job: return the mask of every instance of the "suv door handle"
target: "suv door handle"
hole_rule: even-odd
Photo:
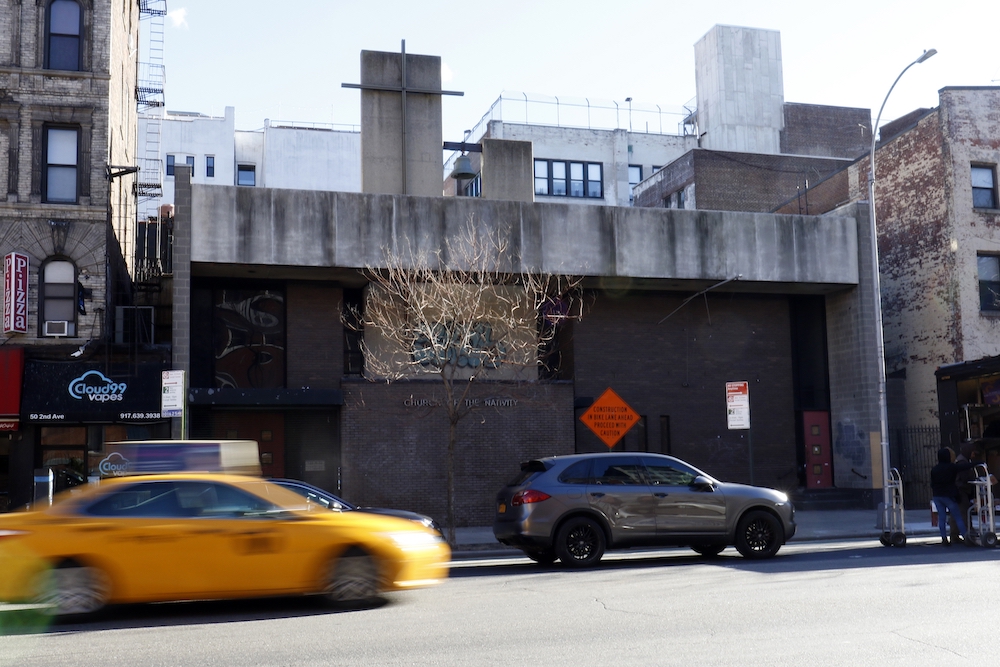
[[[591,495],[596,498],[599,498],[604,496],[605,494],[602,492],[594,492],[589,495]]]
[[[665,492],[657,492],[653,494],[654,496],[660,498],[667,497],[669,494]]]

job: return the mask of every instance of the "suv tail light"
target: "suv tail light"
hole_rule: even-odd
[[[529,489],[520,491],[514,494],[511,500],[511,505],[514,506],[539,502],[549,499],[551,496],[543,492],[536,490]]]

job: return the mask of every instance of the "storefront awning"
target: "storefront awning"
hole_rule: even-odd
[[[19,431],[20,414],[24,361],[24,347],[0,347],[0,431]]]

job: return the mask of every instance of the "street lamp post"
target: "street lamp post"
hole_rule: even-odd
[[[895,86],[908,69],[925,61],[937,53],[934,48],[926,51],[902,70],[890,88],[879,110],[872,132],[869,167],[869,213],[871,244],[872,276],[875,318],[876,324],[875,328],[877,351],[879,416],[880,424],[880,442],[883,484],[883,503],[882,526],[883,533],[890,530],[889,521],[891,501],[890,488],[889,448],[886,385],[886,376],[881,298],[875,198],[875,164],[876,132],[885,105]],[[899,507],[901,517],[904,508]]]

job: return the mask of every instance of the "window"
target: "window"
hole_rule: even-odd
[[[190,175],[193,179],[194,175],[194,156],[186,156],[185,161],[186,165],[190,167],[191,173]]]
[[[80,71],[81,54],[82,11],[80,5],[74,0],[55,0],[48,6],[46,33],[46,49],[45,56],[47,69],[75,71]]]
[[[679,190],[676,194],[677,206],[675,206],[679,209],[685,209],[686,199],[684,190]]]
[[[214,156],[206,156],[206,161],[205,174],[207,178],[214,178],[215,174],[215,160]]]
[[[630,456],[601,456],[593,459],[593,483],[600,485],[645,485],[646,483],[643,477],[643,466],[638,457]]]
[[[696,471],[680,463],[661,459],[646,458],[644,460],[651,484],[655,486],[688,486],[693,482],[697,475]]]
[[[981,311],[1000,312],[1000,256],[992,255],[979,255],[978,260],[978,272],[980,296],[980,305]]]
[[[573,464],[560,474],[558,478],[561,483],[566,484],[586,484],[590,483],[590,475],[592,459],[584,459]]]
[[[642,165],[629,165],[628,169],[629,179],[629,194],[630,204],[634,201],[634,197],[632,191],[635,186],[642,181]]]
[[[75,326],[77,309],[77,281],[75,264],[65,260],[56,259],[46,262],[42,269],[42,334],[48,336],[57,335],[76,336]],[[46,327],[45,322],[66,322],[65,330],[52,325]]]
[[[464,196],[475,197],[481,197],[481,192],[482,182],[480,173],[475,176],[471,181],[464,186],[463,191]]]
[[[175,172],[175,156],[168,154],[166,157],[166,176],[174,176]]]
[[[987,166],[972,166],[971,172],[973,203],[974,208],[981,208],[994,209],[998,208],[995,171],[993,167]]]
[[[539,159],[534,162],[535,195],[568,196],[590,198],[603,198],[602,164]]]
[[[255,186],[255,165],[238,165],[237,170],[237,186]]]
[[[642,181],[642,166],[638,165],[629,165],[629,183],[630,187],[633,187]]]
[[[45,154],[46,158],[43,197],[46,202],[55,203],[77,203],[77,181],[78,147],[79,133],[78,129],[48,127],[45,133]]]

